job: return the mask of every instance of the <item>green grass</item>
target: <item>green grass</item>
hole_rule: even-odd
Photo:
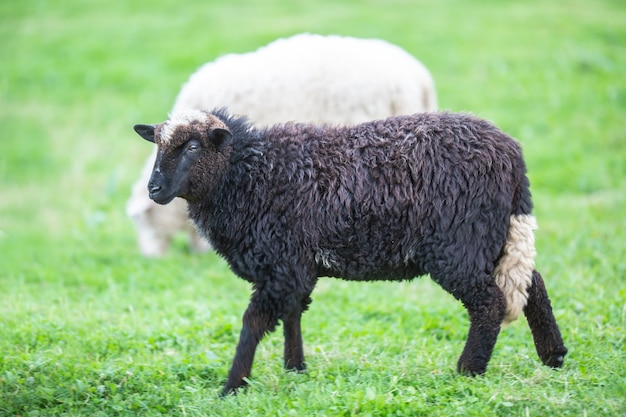
[[[626,82],[626,5],[612,0],[438,1],[393,0],[289,2],[274,0],[215,2],[69,0],[55,4],[42,0],[0,2],[0,416],[144,415],[427,416],[621,416],[626,415]],[[429,66],[436,80],[441,108],[472,112],[493,121],[523,143],[539,222],[537,263],[545,278],[569,353],[563,369],[555,372],[540,365],[524,318],[502,331],[486,376],[473,379],[459,376],[453,371],[468,329],[466,313],[452,297],[424,278],[410,283],[352,283],[322,279],[303,322],[308,374],[283,372],[281,330],[265,338],[259,349],[249,388],[237,397],[217,399],[232,358],[250,289],[216,255],[191,256],[180,239],[166,259],[151,262],[138,256],[131,222],[125,216],[123,207],[150,147],[132,132],[132,124],[163,120],[182,82],[197,66],[224,53],[249,51],[278,37],[303,31],[383,38],[404,47]]]

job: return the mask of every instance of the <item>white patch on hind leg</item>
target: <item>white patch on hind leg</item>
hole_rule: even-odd
[[[506,313],[503,324],[508,324],[518,318],[527,302],[528,294],[527,290],[532,281],[532,274],[535,267],[534,259],[536,253],[533,230],[538,229],[535,217],[531,215],[511,215],[507,239],[502,255],[494,271],[494,277],[497,284],[504,293],[506,300]]]

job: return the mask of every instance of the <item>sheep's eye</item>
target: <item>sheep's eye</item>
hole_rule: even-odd
[[[192,143],[187,146],[187,151],[190,152],[195,152],[199,150],[199,145],[195,143]]]

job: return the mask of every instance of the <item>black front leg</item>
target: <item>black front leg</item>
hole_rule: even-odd
[[[307,296],[302,302],[297,304],[295,308],[283,319],[285,344],[284,347],[284,365],[287,370],[304,371],[306,368],[304,357],[302,336],[301,329],[301,319],[303,311],[305,311],[308,305],[312,300]]]
[[[250,376],[256,349],[258,344],[266,333],[273,331],[278,321],[276,314],[266,307],[272,304],[264,304],[260,298],[255,294],[243,317],[243,325],[232,366],[230,370],[226,384],[221,394],[222,396],[237,392],[238,389],[246,385],[244,379]]]

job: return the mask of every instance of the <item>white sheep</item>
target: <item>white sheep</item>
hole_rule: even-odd
[[[245,114],[259,126],[266,126],[281,122],[294,121],[346,125],[403,114],[437,110],[437,100],[433,79],[425,66],[401,48],[382,40],[308,34],[301,34],[277,40],[253,52],[240,54],[228,54],[200,67],[182,88],[175,101],[173,112],[189,109],[211,110],[219,106],[227,106],[234,114]],[[181,199],[176,199],[167,206],[159,206],[149,199],[146,187],[155,158],[154,152],[147,160],[141,176],[134,185],[127,207],[127,213],[134,220],[141,252],[146,256],[162,256],[166,251],[173,236],[182,229],[189,234],[191,248],[200,251],[209,249],[208,243],[198,237],[187,218],[187,203]]]

